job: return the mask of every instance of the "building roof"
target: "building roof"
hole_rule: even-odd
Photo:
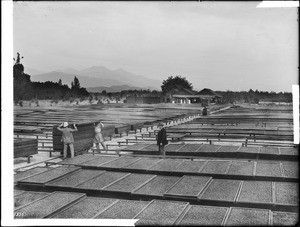
[[[195,95],[196,92],[190,89],[185,88],[178,86],[176,86],[166,93],[168,95]]]
[[[207,97],[221,97],[219,98],[223,97],[217,94],[217,93],[210,89],[206,88],[203,89],[196,94],[197,95],[201,96],[199,97],[203,96],[204,98],[204,96]]]
[[[174,94],[173,97],[176,98],[199,98],[199,96],[197,95],[180,95]]]

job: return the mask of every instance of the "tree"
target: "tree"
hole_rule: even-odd
[[[17,53],[17,59],[13,58],[14,62],[15,60],[14,68],[13,66],[14,73],[18,73],[23,74],[24,72],[24,67],[21,63],[20,60],[21,58],[25,58],[23,57],[20,58],[20,55],[18,51]]]
[[[78,91],[80,88],[80,83],[77,77],[75,75],[73,82],[71,82],[71,89],[75,91]]]
[[[32,95],[31,82],[30,76],[24,73],[24,66],[21,64],[20,59],[24,57],[20,57],[19,51],[17,54],[17,59],[14,58],[15,63],[13,67],[13,75],[14,95],[14,100],[29,99],[30,99]]]
[[[71,82],[71,91],[76,95],[74,96],[85,97],[89,96],[89,92],[87,92],[86,88],[80,86],[80,84],[79,80],[75,75],[74,80],[75,81]]]
[[[62,81],[63,80],[59,79],[58,83],[61,87],[62,85]]]
[[[259,104],[259,98],[257,97],[254,98],[254,103],[257,104]]]
[[[182,88],[191,89],[193,89],[193,87],[191,83],[184,77],[180,76],[174,76],[176,77],[170,76],[167,79],[162,82],[162,84],[161,88],[163,93],[165,93],[171,90],[175,87],[178,86]]]

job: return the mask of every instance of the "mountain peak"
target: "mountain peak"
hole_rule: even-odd
[[[81,86],[86,87],[106,86],[121,85],[127,85],[133,87],[148,87],[159,88],[161,83],[159,80],[151,79],[140,75],[136,75],[121,68],[115,70],[111,70],[103,66],[92,66],[82,70],[70,69],[62,70],[58,70],[47,73],[41,74],[34,77],[36,81],[41,81],[52,79],[57,82],[61,78],[64,82],[71,83],[74,78],[74,75],[76,75],[80,82]]]
[[[109,69],[103,66],[93,66],[86,68],[79,71],[92,71],[105,70],[109,70]]]
[[[122,68],[118,68],[119,69],[113,71],[117,72],[128,72]]]

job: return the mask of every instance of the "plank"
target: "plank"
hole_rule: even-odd
[[[58,192],[54,192],[45,197],[41,199],[21,207],[20,207],[14,211],[14,217],[17,219],[29,219],[27,218],[34,219],[38,219],[45,218],[52,214],[77,201],[85,196],[85,194],[79,193]]]
[[[299,178],[299,162],[283,162],[282,165],[283,163],[283,168],[284,176],[286,177],[295,178]]]
[[[173,160],[165,159],[159,162],[155,165],[151,167],[148,169],[146,170],[149,171],[170,171],[174,170],[177,166],[183,162],[183,160],[175,160],[177,159]]]
[[[222,153],[233,153],[237,152],[237,151],[239,148],[239,146],[229,146],[223,145],[215,152]]]
[[[150,145],[149,144],[141,143],[136,143],[138,144],[131,145],[121,149],[123,150],[121,151],[134,151],[141,150],[146,147]]]
[[[115,182],[115,183],[104,188],[102,189],[105,191],[124,192],[130,193],[134,191],[134,190],[142,185],[154,177],[156,175],[148,174],[136,174],[132,173],[119,181]]]
[[[121,168],[129,165],[139,160],[140,160],[140,158],[134,157],[122,157],[117,159],[101,165],[101,168],[109,169],[110,168]],[[99,165],[98,167],[100,167]]]
[[[254,225],[252,226],[262,225],[266,226],[269,225],[269,210],[261,209],[244,208],[232,207],[227,220],[225,224],[226,225],[230,226],[235,225],[241,225],[245,226]]]
[[[125,133],[124,132],[126,133],[131,130],[131,125],[121,125],[123,126],[119,126],[115,128],[115,134]]]
[[[185,210],[188,205],[188,203],[187,202],[167,201],[157,200],[153,200],[143,211],[134,217],[134,219],[140,219],[134,224],[138,226],[141,225],[173,225],[181,213]]]
[[[64,164],[71,165],[76,165],[86,162],[86,161],[95,159],[97,156],[89,154],[84,154],[82,155],[78,155],[73,158],[70,158],[63,160],[64,161],[57,163],[62,165]]]
[[[289,155],[293,156],[297,155],[298,157],[299,153],[299,152],[297,148],[282,148],[284,147],[280,148],[282,147],[279,148],[280,154],[281,155]]]
[[[175,168],[174,168],[173,172],[188,173],[198,173],[202,168],[206,162],[207,161],[183,161],[182,163]]]
[[[230,161],[208,161],[207,163],[201,171],[201,173],[207,173],[222,174],[226,174],[228,170],[230,163]]]
[[[141,210],[147,206],[150,202],[146,201],[123,200],[122,200],[120,200],[112,206],[99,214],[96,218],[99,219],[133,219]]]
[[[14,196],[20,195],[21,194],[25,192],[26,191],[22,190],[14,189]]]
[[[141,151],[154,151],[158,152],[158,145],[156,144],[151,144],[141,149]]]
[[[161,159],[149,158],[143,158],[139,160],[138,161],[124,167],[122,167],[122,169],[131,170],[145,170],[156,164],[161,161]]]
[[[259,147],[243,147],[243,146],[239,148],[237,152],[242,153],[248,153],[257,154],[259,151]]]
[[[38,140],[36,139],[22,139],[18,138],[20,139],[14,139],[14,158],[25,157],[30,156],[28,155],[33,155],[38,153],[37,147],[38,143]]]
[[[275,202],[276,204],[291,205],[298,205],[299,203],[298,187],[298,183],[282,182],[275,182]]]
[[[15,174],[14,175],[14,182],[16,182],[20,180],[24,179],[28,177],[33,176],[38,174],[52,169],[53,168],[47,167],[34,167],[36,168],[32,168],[28,170],[24,171],[21,172],[21,171]]]
[[[133,192],[133,195],[145,195],[160,196],[162,197],[166,191],[170,189],[180,178],[181,177],[169,176],[157,176],[151,180],[146,184]]]
[[[235,180],[214,179],[213,179],[206,190],[205,190],[203,194],[200,198],[200,200],[214,201],[218,201],[235,202],[235,201],[238,191],[241,181]]]
[[[195,152],[204,145],[202,144],[187,144],[185,145],[181,148],[177,151],[179,152]]]
[[[109,162],[119,159],[119,157],[109,156],[95,155],[95,158],[91,160],[81,163],[78,165],[84,168],[94,168],[102,165]]]
[[[296,226],[299,221],[299,215],[298,213],[284,212],[274,211],[273,214],[273,225],[278,226]]]
[[[115,199],[107,198],[87,197],[75,204],[62,211],[51,217],[51,218],[58,219],[85,219],[92,218],[100,212],[111,205],[112,204],[118,201]]]
[[[36,175],[26,178],[22,180],[18,181],[18,183],[27,184],[33,184],[42,185],[52,180],[56,179],[65,175],[73,172],[79,170],[79,168],[77,167],[67,167],[63,166],[61,167],[53,168],[53,169]]]
[[[181,177],[181,180],[176,183],[172,188],[165,192],[164,196],[178,197],[193,198],[197,198],[203,190],[211,180],[212,179],[211,177],[201,176],[186,176],[188,175]]]
[[[94,170],[80,170],[75,172],[73,173],[75,174],[69,174],[64,177],[60,178],[56,180],[51,181],[45,184],[45,186],[56,187],[65,187],[69,188],[74,187],[77,185],[84,183],[84,182],[94,178],[104,173],[106,171]]]
[[[175,152],[173,151],[177,151],[185,145],[183,144],[169,144],[165,146],[165,152],[171,151]]]
[[[127,175],[128,175],[127,173],[115,172],[105,172],[99,176],[83,183],[75,186],[73,187],[76,188],[84,190],[91,190],[100,191],[105,187],[112,183],[121,179]]]
[[[257,176],[261,176],[278,177],[282,177],[281,169],[280,164],[281,163],[275,162],[262,162],[258,161],[257,163],[255,175]]]
[[[229,175],[240,175],[251,176],[253,175],[254,163],[253,161],[233,161],[229,169],[228,174]]]
[[[259,154],[266,154],[279,155],[279,148],[275,147],[261,147],[259,151]]]
[[[14,196],[14,208],[16,209],[20,207],[25,205],[42,198],[50,194],[46,192],[40,192],[28,191],[24,191],[24,193],[17,195]]]
[[[216,145],[204,144],[200,149],[195,152],[215,152],[221,147],[220,145]]]
[[[271,204],[272,202],[272,182],[260,181],[244,181],[241,191],[241,192],[237,200],[238,203],[248,203],[261,204],[259,203],[266,204]]]
[[[223,220],[227,211],[229,208],[224,207],[210,206],[191,205],[188,211],[184,216],[179,222],[178,225],[183,226],[206,226],[210,225],[217,226],[221,226]]]

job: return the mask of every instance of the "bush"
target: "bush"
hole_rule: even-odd
[[[69,99],[71,100],[69,102],[71,103],[75,101],[73,97]]]

